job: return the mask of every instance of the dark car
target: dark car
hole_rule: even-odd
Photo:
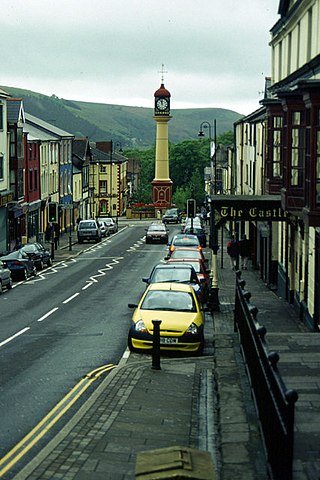
[[[181,223],[182,219],[181,212],[176,208],[170,208],[165,211],[165,213],[162,218],[162,222],[165,224],[170,223]]]
[[[50,252],[40,243],[36,242],[37,243],[29,243],[25,245],[21,248],[22,251],[27,254],[30,259],[32,259],[37,269],[38,270],[42,270],[44,267],[44,265],[49,266],[53,265],[52,264],[52,260]]]
[[[152,223],[146,231],[146,243],[162,243],[167,244],[168,242],[168,232],[166,228],[163,224],[159,223]]]
[[[11,272],[12,279],[15,280],[22,279],[26,279],[30,276],[36,275],[36,268],[34,263],[25,252],[22,251],[22,249],[19,249],[1,257],[0,259],[4,264]]]
[[[205,298],[205,292],[203,287],[200,283],[198,276],[192,265],[184,264],[167,264],[161,263],[154,266],[148,278],[144,278],[141,280],[148,285],[152,283],[174,282],[187,284],[192,285],[200,301],[204,304]]]
[[[0,259],[0,293],[2,293],[4,288],[11,289],[12,287],[12,279],[11,272],[4,264]]]
[[[184,233],[187,234],[193,234],[197,236],[199,240],[201,246],[205,248],[207,244],[206,234],[205,230],[201,227],[195,226],[186,226],[184,230]]]
[[[201,259],[185,258],[176,259],[178,258],[171,258],[168,260],[168,264],[173,265],[182,264],[186,264],[190,265],[194,268],[203,291],[204,302],[207,300],[211,286],[210,270]]]

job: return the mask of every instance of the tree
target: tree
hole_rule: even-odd
[[[173,193],[172,200],[180,209],[185,210],[186,206],[186,201],[189,197],[196,199],[198,207],[205,202],[204,168],[210,166],[210,142],[208,137],[195,140],[186,140],[178,144],[169,144],[170,171],[170,177],[173,182]],[[140,166],[140,180],[139,187],[136,191],[134,201],[139,202],[150,203],[152,198],[152,187],[151,183],[154,178],[155,172],[155,147],[143,150],[134,149],[126,151],[125,154],[128,158],[139,158]],[[233,144],[233,132],[225,132],[217,137],[217,144],[228,145]]]

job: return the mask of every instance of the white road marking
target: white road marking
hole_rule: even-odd
[[[26,327],[18,332],[12,336],[8,338],[0,343],[0,347],[8,343],[15,338],[21,335],[27,331],[30,330],[30,327]]]
[[[75,298],[79,295],[81,294],[78,292],[76,293],[67,299],[62,302],[64,304],[66,304]]]
[[[47,318],[48,317],[52,314],[57,310],[58,310],[58,307],[53,308],[51,311],[48,312],[36,321],[40,322]]]

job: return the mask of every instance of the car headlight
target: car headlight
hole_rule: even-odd
[[[196,324],[194,323],[192,323],[188,328],[186,332],[186,333],[193,334],[197,334],[198,332],[198,328]]]
[[[139,320],[135,325],[135,330],[139,332],[146,332],[147,330],[147,329],[143,321],[144,320]]]

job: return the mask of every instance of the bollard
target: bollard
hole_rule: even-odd
[[[70,233],[69,240],[69,251],[72,251],[72,237]]]
[[[152,358],[152,369],[161,370],[160,361],[160,328],[161,320],[152,320],[153,326],[154,326],[153,331],[153,339]]]

